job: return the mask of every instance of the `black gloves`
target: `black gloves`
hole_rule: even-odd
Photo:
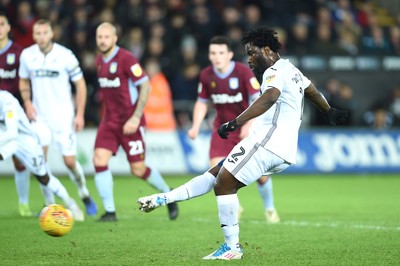
[[[343,123],[347,120],[348,116],[348,111],[345,111],[341,110],[331,107],[328,112],[324,113],[325,118],[327,122],[331,125],[335,125]]]
[[[238,127],[236,120],[235,118],[234,120],[230,121],[223,124],[219,127],[218,132],[219,136],[223,139],[227,139],[229,134],[229,132],[231,132],[235,131]]]

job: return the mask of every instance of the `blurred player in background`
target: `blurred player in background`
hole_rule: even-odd
[[[253,73],[247,66],[239,62],[231,61],[234,55],[229,39],[223,36],[216,36],[210,40],[209,47],[209,59],[212,65],[203,69],[200,75],[198,94],[198,98],[195,104],[193,114],[193,123],[191,129],[187,132],[190,138],[195,139],[199,133],[200,127],[207,113],[209,105],[209,101],[211,101],[216,111],[213,127],[209,154],[210,158],[210,166],[215,166],[226,157],[235,145],[242,139],[247,136],[251,121],[242,126],[241,129],[231,134],[230,138],[226,140],[221,139],[218,135],[218,128],[223,122],[232,120],[246,109],[260,94],[260,85]],[[259,192],[264,204],[265,216],[268,223],[278,223],[280,219],[274,205],[272,183],[272,179],[267,176],[262,176],[257,183]],[[195,194],[196,187],[191,188],[193,194]],[[239,217],[244,208],[240,207],[239,212]],[[213,179],[203,181],[213,183]]]
[[[45,164],[43,151],[40,145],[38,136],[34,132],[28,119],[22,108],[16,98],[12,96],[9,92],[4,91],[0,91],[0,160],[4,160],[11,156],[16,156],[21,163],[35,176],[42,186],[44,186],[51,191],[57,196],[64,201],[65,206],[70,209],[76,221],[84,221],[84,214],[79,208],[74,199],[70,197],[67,191],[58,179],[50,174],[47,170]]]
[[[22,105],[22,100],[19,91],[19,80],[18,76],[19,58],[23,48],[11,40],[10,40],[8,35],[11,29],[8,19],[4,13],[0,13],[0,90],[4,90],[10,92]],[[16,187],[19,199],[19,212],[21,216],[28,217],[33,215],[29,206],[29,195],[30,173],[18,160],[15,156],[12,156],[15,170],[15,175],[14,175]]]
[[[228,139],[228,135],[255,118],[248,135],[234,147],[225,160],[202,175],[210,175],[216,178],[214,189],[217,201],[219,218],[224,237],[224,243],[214,252],[204,257],[203,260],[225,260],[242,259],[243,251],[239,241],[239,221],[238,217],[239,203],[237,195],[238,190],[258,180],[260,176],[275,174],[283,171],[292,164],[296,164],[298,133],[302,120],[305,97],[323,112],[327,120],[334,125],[345,122],[348,116],[347,112],[332,108],[323,96],[314,86],[289,60],[281,59],[279,53],[281,46],[274,30],[262,26],[245,33],[241,40],[249,57],[248,62],[255,75],[262,75],[261,94],[247,109],[234,119],[221,125],[218,130],[219,136],[224,139]],[[170,200],[162,195],[153,195],[138,199],[142,211],[147,212],[171,202]]]
[[[117,35],[115,26],[106,22],[98,26],[96,33],[96,43],[100,53],[96,60],[98,79],[105,106],[105,110],[96,136],[94,156],[95,176],[96,185],[103,202],[106,213],[100,217],[100,221],[117,221],[113,192],[113,177],[111,172],[108,168],[110,158],[117,153],[119,146],[123,148],[126,154],[132,174],[139,177],[161,192],[167,192],[171,190],[157,169],[149,167],[145,164],[145,145],[144,134],[145,120],[143,114],[143,110],[147,101],[150,90],[150,84],[149,79],[136,58],[128,51],[117,46]],[[178,217],[178,208],[176,203],[168,204],[169,217],[172,221]]]
[[[26,113],[40,139],[46,157],[49,146],[53,140],[63,155],[64,162],[67,167],[69,176],[77,187],[79,195],[85,206],[88,215],[97,215],[97,206],[90,196],[82,166],[76,159],[77,147],[77,139],[76,132],[84,129],[84,114],[86,102],[86,83],[78,61],[73,53],[68,49],[52,41],[53,33],[50,22],[42,19],[35,23],[33,29],[33,37],[36,44],[24,49],[20,56],[19,81],[19,86]],[[44,190],[46,204],[53,202],[55,197],[48,191]],[[76,90],[75,100],[72,94],[70,80],[74,83]]]

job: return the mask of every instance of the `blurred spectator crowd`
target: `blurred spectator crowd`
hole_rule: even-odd
[[[55,40],[71,49],[79,59],[88,85],[87,124],[96,126],[100,120],[101,101],[97,92],[97,82],[94,61],[96,55],[95,30],[98,24],[105,21],[113,22],[117,27],[119,35],[119,45],[129,50],[142,62],[143,66],[150,66],[164,75],[170,87],[177,127],[184,129],[190,125],[191,110],[197,95],[197,83],[200,70],[208,64],[208,40],[215,35],[226,35],[233,41],[235,60],[246,61],[246,56],[240,41],[243,31],[262,24],[275,28],[283,46],[282,55],[366,55],[400,55],[400,1],[396,0],[230,0],[30,0],[0,0],[0,9],[8,15],[12,28],[11,39],[25,47],[33,44],[32,35],[32,25],[39,17],[51,20],[54,26]],[[385,98],[386,102],[376,102],[366,113],[362,120],[357,122],[376,127],[390,127],[400,117],[400,95],[397,85],[392,94]],[[351,110],[357,107],[352,88],[338,80],[327,80],[325,86],[327,99],[340,108]],[[323,120],[316,114],[309,124],[314,125],[324,125]],[[381,114],[375,110],[385,110],[379,123],[375,121]],[[356,122],[350,121],[350,126]]]

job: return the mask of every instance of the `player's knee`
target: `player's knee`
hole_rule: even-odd
[[[64,157],[64,162],[67,168],[71,169],[75,169],[76,165],[76,158],[73,156],[67,156],[69,157]]]
[[[140,178],[145,180],[150,176],[151,170],[149,167],[145,166],[140,166],[138,167],[132,167],[131,169],[131,173],[136,176]]]
[[[26,169],[24,165],[15,157],[13,157],[13,161],[15,169],[17,172],[21,172],[25,170]]]

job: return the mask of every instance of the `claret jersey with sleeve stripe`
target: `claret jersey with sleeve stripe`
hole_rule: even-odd
[[[261,87],[261,94],[267,90],[273,88],[277,88],[281,93],[277,101],[268,111],[257,117],[251,127],[249,137],[258,139],[259,144],[277,155],[286,161],[293,164],[296,163],[296,158],[298,138],[298,133],[302,118],[304,103],[304,91],[312,82],[306,77],[291,63],[286,59],[280,59],[274,65],[270,67],[264,72]]]
[[[105,109],[102,117],[102,121],[115,124],[123,125],[133,114],[136,108],[139,95],[139,90],[138,86],[145,81],[149,79],[138,60],[127,50],[117,46],[113,53],[106,58],[99,54],[96,59],[97,75],[103,102],[105,103]],[[144,115],[142,115],[140,125],[145,125]]]
[[[54,43],[50,53],[44,54],[40,51],[39,46],[35,44],[23,50],[20,57],[19,77],[25,79],[30,79],[32,92],[32,102],[36,109],[38,117],[39,117],[52,124],[62,124],[74,118],[74,106],[70,81],[74,82],[82,78],[83,74],[78,61],[72,51],[61,45]]]
[[[3,49],[0,49],[0,90],[4,90],[8,91],[15,96],[19,95],[19,86],[18,71],[20,55],[22,51],[22,47],[10,40]]]

